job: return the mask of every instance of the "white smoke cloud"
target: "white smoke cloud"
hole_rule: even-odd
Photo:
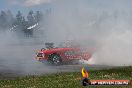
[[[53,1],[56,1],[54,0],[25,0],[24,5],[27,6],[32,6],[39,5],[45,3],[49,3]]]
[[[9,5],[13,5],[22,6],[23,7],[24,6],[28,7],[40,5],[46,3],[50,3],[55,1],[57,0],[6,0]]]
[[[55,0],[23,0],[26,7],[27,6],[31,6],[38,5],[42,3],[49,3],[53,1],[54,3],[51,3],[53,4],[50,15],[46,17],[45,18],[45,22],[43,22],[44,24],[42,28],[43,29],[45,33],[45,37],[41,37],[40,40],[45,40],[46,42],[50,42],[59,43],[65,41],[69,39],[75,39],[79,40],[82,39],[83,43],[87,43],[93,44],[88,40],[93,38],[96,44],[94,45],[97,50],[94,54],[91,60],[95,61],[95,64],[108,65],[132,65],[132,54],[131,56],[132,48],[132,16],[132,11],[128,11],[128,7],[124,5],[124,6],[121,7],[126,7],[125,10],[120,9],[120,6],[116,9],[112,7],[114,5],[112,4],[108,6],[106,5],[102,8],[98,6],[95,4],[91,5],[91,3],[86,0],[64,0],[60,2],[55,2]],[[11,32],[7,32],[6,34],[1,32],[0,35],[0,64],[2,69],[11,69],[15,70],[17,69],[27,73],[34,72],[38,72],[38,70],[45,71],[45,72],[50,69],[45,66],[44,66],[36,61],[34,57],[35,55],[35,51],[45,46],[43,45],[33,45],[32,40],[27,39],[32,44],[26,46],[19,44],[19,42],[25,44],[23,43],[27,41],[18,38]],[[13,0],[16,1],[21,2],[22,0],[19,1],[17,0]],[[38,40],[40,39],[34,39],[34,41]],[[11,44],[13,43],[14,45]],[[44,70],[47,69],[46,71]]]
[[[91,37],[95,43],[95,48],[98,50],[94,53],[93,57],[94,56],[93,58],[96,64],[107,65],[118,65],[116,66],[123,65],[132,65],[132,58],[131,54],[132,50],[132,32],[131,27],[132,29],[131,22],[132,22],[131,18],[132,18],[131,14],[132,14],[131,10],[128,10],[128,7],[121,9],[120,10],[120,6],[116,8],[111,7],[107,6],[104,8],[101,7],[97,9],[97,6],[91,5],[87,5],[89,4],[84,2],[86,1],[76,0],[76,4],[75,2],[70,2],[70,0],[64,0],[64,1],[57,3],[59,2],[54,3],[53,6],[54,8],[50,16],[49,22],[46,33],[49,41],[58,42],[63,41],[67,41],[65,40],[70,39],[85,40],[84,43],[92,43],[88,41]],[[125,5],[121,6],[125,7]]]

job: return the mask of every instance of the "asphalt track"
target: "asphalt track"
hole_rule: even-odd
[[[76,72],[74,71],[80,72],[82,67],[83,67],[87,70],[97,70],[102,69],[111,68],[110,66],[98,65],[90,64],[92,65],[87,64],[83,65],[85,64],[75,65],[65,65],[57,66],[53,66],[43,63],[37,61],[34,57],[35,53],[37,50],[42,48],[44,46],[42,45],[25,45],[27,46],[23,45],[10,45],[6,46],[0,46],[0,78],[11,78],[20,76],[35,75],[39,75],[55,73],[62,72]]]
[[[68,65],[54,66],[46,66],[46,69],[45,67],[43,68],[39,68],[32,70],[29,69],[29,71],[25,71],[20,69],[7,69],[9,68],[4,69],[0,69],[0,77],[1,79],[6,78],[10,78],[19,77],[31,75],[43,75],[55,73],[68,72],[81,72],[81,68],[84,67],[86,71],[87,70],[90,71],[91,70],[95,70],[108,69],[113,67],[109,66],[97,65],[90,65],[86,64],[88,65]]]

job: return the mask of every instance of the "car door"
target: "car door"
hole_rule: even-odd
[[[71,50],[67,51],[64,53],[66,58],[69,59],[77,59],[80,55],[79,56],[79,51],[75,50]]]

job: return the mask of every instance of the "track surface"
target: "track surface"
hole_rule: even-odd
[[[95,70],[106,69],[113,68],[109,66],[95,65],[62,65],[60,66],[47,66],[42,68],[38,67],[37,69],[37,66],[35,70],[35,67],[33,70],[29,69],[28,71],[23,70],[19,69],[21,70],[17,69],[12,69],[8,68],[4,69],[3,67],[3,70],[1,66],[0,73],[0,78],[11,78],[23,76],[32,75],[41,75],[54,73],[67,72],[76,72],[74,71],[79,72],[81,72],[81,68],[83,67],[87,70],[89,71],[90,70]]]
[[[94,70],[107,68],[111,68],[109,66],[95,65],[68,65],[54,66],[50,66],[40,62],[36,61],[34,57],[35,53],[37,50],[42,48],[44,46],[42,45],[25,45],[27,46],[23,45],[10,45],[6,46],[1,46],[0,49],[0,78],[10,78],[19,76],[32,75],[36,75],[47,74],[61,72],[70,72],[77,71],[79,72],[83,66],[84,67],[86,68],[84,69],[91,70],[91,69]]]

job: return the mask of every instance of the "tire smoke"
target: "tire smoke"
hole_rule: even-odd
[[[38,40],[43,40],[46,42],[53,42],[57,45],[61,42],[69,41],[70,40],[75,40],[86,47],[86,46],[91,47],[96,49],[94,53],[92,58],[95,64],[108,65],[122,66],[127,65],[132,65],[132,54],[131,56],[132,48],[132,17],[132,13],[130,8],[122,4],[123,3],[122,1],[114,4],[114,6],[112,6],[114,2],[113,0],[112,0],[110,5],[107,5],[107,1],[103,0],[101,2],[97,1],[95,4],[95,1],[89,0],[57,0],[48,4],[51,6],[51,13],[46,17],[44,22],[44,26],[40,27],[43,29],[45,35],[41,36]],[[21,75],[21,73],[25,72],[23,73],[30,74],[34,73],[53,72],[57,70],[53,68],[51,68],[41,63],[38,63],[34,58],[36,50],[40,49],[44,47],[44,43],[40,45],[35,45],[33,44],[37,42],[36,39],[21,39],[16,36],[15,36],[13,32],[8,31],[6,32],[1,32],[0,35],[0,65],[1,71],[4,70],[19,70]],[[103,7],[98,6],[99,4],[103,4]],[[36,36],[40,34],[34,33]],[[24,45],[26,44],[27,41],[29,45]],[[119,7],[123,7],[123,9],[121,8]]]
[[[123,6],[123,1],[116,3],[112,0],[110,5],[104,1],[96,2],[81,0],[73,0],[73,2],[69,0],[60,0],[60,1],[52,3],[53,10],[49,17],[48,22],[49,22],[47,28],[46,35],[47,33],[47,38],[49,41],[58,42],[70,40],[75,40],[79,42],[81,43],[79,44],[85,43],[89,48],[90,44],[91,46],[97,49],[93,55],[93,58],[96,64],[107,65],[114,65],[118,66],[131,65],[132,63],[132,58],[131,54],[132,48],[131,43],[132,45],[132,32],[131,28],[132,28],[131,24],[132,20],[131,9],[128,9],[130,8],[126,6],[126,1],[124,5]],[[100,3],[106,6],[102,7],[95,6]],[[114,6],[118,5],[117,6],[117,7]]]

